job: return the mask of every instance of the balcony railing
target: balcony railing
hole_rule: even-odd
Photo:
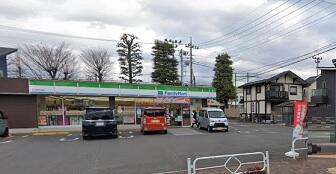
[[[267,100],[276,101],[285,101],[289,99],[288,94],[288,92],[286,91],[274,91],[270,90],[272,91],[266,91],[266,98]]]
[[[317,104],[329,103],[328,102],[328,94],[327,89],[323,88],[319,89],[313,89],[312,92],[311,102]]]

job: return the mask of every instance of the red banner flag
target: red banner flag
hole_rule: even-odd
[[[302,138],[303,136],[304,119],[305,119],[307,112],[308,109],[307,102],[303,102],[295,101],[294,106],[294,115],[293,128],[294,126],[293,134],[293,138]]]

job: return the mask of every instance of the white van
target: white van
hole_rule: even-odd
[[[200,129],[207,129],[209,133],[210,132],[213,130],[224,130],[226,133],[229,129],[228,121],[224,113],[221,109],[215,108],[202,108],[199,113],[198,117],[198,121]]]

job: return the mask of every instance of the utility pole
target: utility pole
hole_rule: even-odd
[[[192,51],[193,47],[194,49],[198,49],[198,46],[193,45],[192,41],[192,37],[190,37],[190,43],[187,44],[186,47],[190,48],[190,86],[193,86],[193,60],[192,55],[193,57]]]
[[[234,75],[234,79],[235,81],[234,82],[235,90],[237,90],[236,81],[237,83],[237,74],[235,71]],[[237,105],[237,96],[236,94],[235,105],[235,109]]]
[[[322,57],[319,57],[313,56],[314,61],[315,60],[316,65],[317,77],[318,75],[318,70],[319,64],[322,59]]]
[[[181,68],[180,73],[181,77],[180,75],[181,85],[182,86],[183,86],[183,82],[184,72],[184,65],[185,67],[184,62],[184,57],[182,57],[188,55],[188,52],[187,51],[183,51],[181,48],[179,55],[180,55],[180,64]]]
[[[249,81],[249,75],[248,71],[246,75],[247,81],[248,83]]]

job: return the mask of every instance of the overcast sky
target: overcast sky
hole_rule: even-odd
[[[14,0],[0,0],[0,46],[18,47],[20,45],[30,43],[40,43],[55,44],[65,41],[70,44],[73,49],[77,51],[87,48],[96,48],[101,47],[110,49],[114,56],[114,74],[119,72],[116,50],[116,41],[98,41],[18,31],[17,28],[21,29],[70,35],[114,40],[118,40],[123,33],[131,33],[138,36],[142,47],[144,59],[144,81],[150,81],[149,75],[152,70],[152,62],[151,49],[154,39],[162,39],[166,38],[180,40],[184,43],[188,42],[191,35],[194,43],[201,48],[193,51],[195,61],[205,66],[194,65],[197,84],[207,85],[212,82],[214,59],[218,53],[225,52],[232,56],[235,71],[242,72],[249,70],[250,74],[257,73],[261,66],[304,54],[332,42],[336,42],[336,22],[334,12],[336,8],[334,0],[325,1],[317,0],[285,0],[281,1],[273,0],[94,0],[26,0],[22,1]],[[264,74],[258,75],[263,78],[285,70],[292,70],[303,78],[316,75],[315,65],[312,59],[308,60]],[[331,66],[331,59],[336,58],[334,50],[322,55],[322,66]],[[182,44],[179,49],[189,50]],[[245,79],[237,84],[244,83]],[[208,44],[209,40],[214,40]]]

